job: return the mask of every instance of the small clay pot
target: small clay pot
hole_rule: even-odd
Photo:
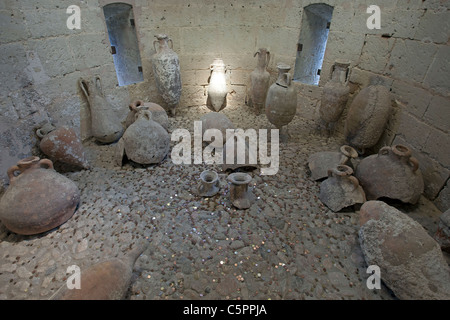
[[[255,197],[251,191],[249,190],[248,185],[251,182],[252,178],[249,174],[241,172],[237,172],[229,175],[228,177],[228,181],[231,182],[230,189],[230,199],[233,205],[234,206],[239,209],[247,209],[251,207],[255,200]]]
[[[218,193],[220,189],[219,184],[219,177],[217,173],[217,172],[210,170],[204,170],[200,175],[200,183],[197,188],[196,191],[197,194],[203,197],[211,197]]]
[[[328,208],[335,212],[339,211],[344,208],[359,203],[364,203],[366,199],[364,191],[360,185],[358,179],[352,176],[353,170],[349,166],[343,165],[339,165],[334,168],[328,170],[328,178],[321,183],[319,198]]]
[[[59,226],[68,220],[74,213],[80,201],[80,193],[78,188],[73,181],[60,174],[54,170],[52,161],[48,159],[41,159],[38,157],[30,157],[20,160],[16,165],[9,168],[7,172],[10,181],[10,185],[0,200],[0,220],[9,230],[21,235],[31,235],[45,232]]]

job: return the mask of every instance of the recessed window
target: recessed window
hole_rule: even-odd
[[[326,4],[321,3],[319,4],[312,4],[304,8],[303,13],[302,23],[299,41],[297,45],[297,54],[294,72],[294,80],[313,85],[318,85],[328,37],[333,11],[333,7]]]
[[[131,5],[123,3],[113,3],[103,7],[104,14],[110,42],[116,72],[118,80],[119,86],[127,85],[143,81],[142,67],[134,20],[133,9]]]

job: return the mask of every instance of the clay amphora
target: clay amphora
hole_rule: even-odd
[[[154,36],[158,39],[153,42],[156,53],[152,55],[151,59],[152,63],[153,71],[157,87],[160,94],[167,105],[171,116],[175,116],[177,106],[179,102],[182,91],[182,87],[179,60],[178,55],[173,50],[173,41],[166,34],[159,34]],[[171,45],[169,46],[169,41]]]
[[[321,183],[319,198],[328,208],[335,212],[339,211],[344,208],[359,203],[364,203],[366,200],[365,194],[363,189],[359,184],[358,179],[352,176],[353,170],[349,166],[343,165],[339,165],[334,168],[328,170],[328,178]]]
[[[231,182],[230,189],[230,199],[233,205],[234,206],[239,209],[249,209],[256,199],[250,189],[249,191],[248,184],[251,182],[252,178],[249,174],[241,172],[231,173],[228,177],[228,181]]]
[[[388,120],[391,114],[391,98],[389,89],[381,85],[370,85],[359,92],[350,105],[345,125],[345,137],[347,142],[352,146],[361,149],[362,153],[367,148],[374,146],[377,143],[385,129]]]
[[[80,193],[78,188],[74,182],[54,170],[52,161],[48,159],[41,159],[38,157],[31,157],[20,160],[16,165],[9,168],[7,172],[10,181],[10,185],[7,189],[0,201],[0,220],[9,230],[21,235],[31,235],[41,233],[52,229],[59,226],[68,220],[74,213],[80,201]]]
[[[264,48],[260,48],[254,55],[254,56],[258,55],[258,61],[257,66],[250,75],[251,84],[250,91],[250,97],[249,104],[254,110],[257,115],[264,113],[265,109],[265,105],[267,93],[269,87],[270,75],[266,69],[269,63],[270,59],[270,53]]]
[[[411,152],[408,147],[401,145],[395,145],[392,147],[383,147],[378,154],[372,155],[365,158],[359,163],[355,173],[365,191],[368,200],[375,200],[384,197],[400,200],[406,203],[416,204],[424,190],[424,183],[417,159],[411,156]]]
[[[208,95],[206,104],[209,109],[213,111],[218,112],[226,107],[227,103],[227,99],[226,99],[228,91],[226,79],[226,66],[222,59],[215,59],[213,63],[210,66],[211,74],[210,81],[208,89]]]
[[[283,127],[290,123],[293,119],[296,113],[297,107],[297,94],[295,89],[291,82],[291,75],[287,72],[292,68],[288,65],[284,64],[280,64],[277,66],[278,70],[278,78],[275,83],[271,85],[268,91],[266,99],[265,112],[270,123],[280,130],[280,140],[285,142],[288,136]]]
[[[349,89],[347,80],[348,68],[350,64],[348,62],[336,61],[333,67],[331,78],[324,87],[319,111],[321,119],[327,124],[332,124],[338,121],[346,105],[349,95]]]
[[[80,289],[75,288],[69,289],[65,283],[52,298],[52,300],[121,300],[125,298],[131,282],[133,270],[136,261],[139,257],[147,248],[147,244],[143,242],[138,245],[123,257],[110,259],[97,263],[85,270],[81,270],[80,279]]]
[[[159,105],[155,103],[149,102],[144,102],[141,100],[137,100],[129,105],[130,112],[129,112],[125,121],[125,130],[136,120],[136,115],[139,110],[147,110],[151,112],[152,116],[152,120],[158,122],[162,127],[168,131],[169,125],[169,119],[165,110]]]
[[[200,178],[200,182],[198,186],[197,185],[196,193],[201,196],[204,197],[211,197],[218,193],[220,188],[219,187],[219,177],[217,173],[217,172],[210,170],[206,170],[201,173]]]
[[[103,95],[101,80],[99,76],[95,76],[91,82],[84,79],[79,80],[79,86],[87,99],[89,105],[91,118],[91,129],[93,137],[100,143],[111,143],[117,141],[122,135],[124,130],[120,121],[113,111],[111,106],[107,101]]]
[[[58,128],[53,127],[50,123],[48,123],[36,131],[37,136],[42,139],[39,146],[42,152],[49,157],[58,161],[85,169],[89,169],[90,167],[85,155],[81,140],[73,128],[65,126],[62,126]]]
[[[117,148],[123,147],[123,149],[128,159],[140,164],[149,164],[160,163],[165,158],[169,151],[170,145],[170,137],[166,130],[158,123],[152,120],[152,115],[150,111],[146,110],[141,110],[136,115],[136,121],[127,128],[122,138],[123,144],[118,143]]]
[[[358,157],[357,151],[353,148],[347,145],[342,145],[339,152],[329,151],[315,153],[309,157],[308,162],[309,169],[311,170],[311,177],[313,180],[317,180],[328,177],[328,170],[335,167],[339,165],[347,165],[352,167],[350,160]]]

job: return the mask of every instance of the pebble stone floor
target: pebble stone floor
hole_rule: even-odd
[[[308,156],[314,152],[336,150],[344,143],[342,137],[326,137],[316,132],[316,123],[297,117],[287,126],[291,136],[288,142],[280,146],[280,171],[274,176],[259,175],[259,168],[250,173],[253,178],[250,188],[258,199],[249,210],[238,210],[233,208],[228,197],[229,189],[227,174],[217,165],[174,165],[169,156],[159,165],[143,166],[128,162],[121,168],[113,163],[114,145],[99,145],[91,141],[85,142],[85,149],[93,169],[89,170],[61,172],[76,183],[81,192],[81,203],[72,218],[59,227],[40,235],[22,236],[10,232],[0,224],[0,299],[49,299],[63,286],[70,275],[67,271],[68,266],[77,265],[83,270],[96,263],[112,257],[122,257],[124,253],[140,241],[148,241],[149,245],[136,262],[131,283],[126,298],[131,300],[152,299],[258,299],[345,299],[388,300],[396,298],[383,284],[381,290],[371,290],[366,287],[367,269],[358,241],[358,208],[349,208],[335,214],[318,200],[320,183],[310,180],[307,165]],[[239,129],[275,128],[267,121],[266,115],[255,116],[246,105],[222,110]],[[191,191],[198,185],[199,174],[207,168],[219,171],[221,192],[210,198],[199,197]],[[178,110],[176,118],[170,118],[169,134],[178,127],[188,129],[193,136],[194,121],[209,111],[205,106]],[[435,227],[439,211],[422,197],[420,204],[409,211],[422,211],[415,215],[430,224],[430,235]]]

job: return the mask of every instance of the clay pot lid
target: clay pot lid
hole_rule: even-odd
[[[217,172],[210,170],[204,170],[200,175],[200,179],[208,183],[215,183],[218,179],[219,178]]]
[[[231,173],[227,178],[230,182],[236,185],[240,185],[247,184],[251,182],[252,178],[249,174],[242,172],[234,172],[236,173]]]

